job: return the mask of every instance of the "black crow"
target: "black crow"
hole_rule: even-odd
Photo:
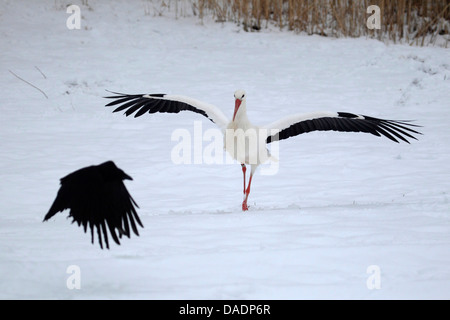
[[[120,245],[119,239],[123,235],[130,237],[130,227],[136,235],[139,235],[136,224],[136,221],[142,228],[143,226],[134,207],[138,206],[127,190],[123,182],[124,179],[133,180],[130,176],[120,169],[112,161],[108,161],[99,165],[94,165],[80,169],[60,179],[61,186],[58,192],[57,196],[48,212],[44,217],[44,221],[46,221],[59,212],[70,209],[69,217],[73,218],[72,222],[77,222],[80,227],[82,224],[86,233],[88,225],[91,231],[91,240],[94,244],[94,227],[96,227],[98,236],[99,245],[103,249],[102,233],[107,248],[109,249],[109,245],[107,231],[108,228],[113,239],[116,243]]]

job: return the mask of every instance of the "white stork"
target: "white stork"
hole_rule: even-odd
[[[125,116],[135,113],[134,117],[139,117],[146,113],[178,113],[182,111],[191,111],[203,115],[219,127],[224,135],[224,147],[231,156],[241,164],[244,179],[244,197],[242,205],[242,210],[247,212],[248,208],[247,202],[254,173],[259,165],[269,160],[271,157],[266,144],[313,131],[365,132],[378,136],[382,135],[397,143],[401,140],[410,143],[406,138],[417,139],[411,134],[422,134],[410,127],[420,127],[407,120],[398,121],[394,120],[387,120],[344,112],[318,112],[292,115],[262,127],[254,126],[247,117],[246,98],[245,90],[238,90],[234,93],[235,103],[234,112],[231,121],[227,118],[221,110],[215,106],[185,96],[164,94],[124,94],[112,92],[116,95],[106,97],[114,100],[105,106],[118,106],[113,112],[125,110]],[[246,186],[246,165],[250,165],[251,169],[248,184]],[[239,130],[243,135],[236,134]]]

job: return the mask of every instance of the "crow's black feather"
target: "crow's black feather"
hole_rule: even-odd
[[[85,233],[88,227],[91,229],[91,240],[94,244],[94,228],[97,232],[99,245],[103,250],[103,241],[109,250],[108,229],[114,242],[120,245],[119,239],[123,234],[130,238],[130,229],[128,224],[131,223],[133,232],[139,236],[136,223],[143,227],[143,225],[136,211],[137,204],[131,196],[123,183],[125,179],[132,180],[132,178],[119,168],[111,161],[108,161],[99,165],[86,167],[78,170],[60,179],[61,185],[56,198],[43,220],[46,221],[59,212],[69,209],[69,215],[79,226],[83,226]]]

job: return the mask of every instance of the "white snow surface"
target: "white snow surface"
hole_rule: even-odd
[[[245,32],[234,23],[216,23],[212,19],[175,15],[173,8],[162,10],[156,1],[89,1],[89,7],[79,3],[82,18],[80,30],[67,29],[66,1],[3,0],[0,4],[1,69],[0,142],[0,299],[450,299],[450,142],[450,50],[442,48],[386,44],[370,39],[336,39],[300,35],[270,27],[259,32]],[[177,142],[170,139],[176,129],[185,129],[194,134],[195,121],[201,121],[203,132],[215,125],[196,113],[156,114],[128,118],[105,107],[107,90],[129,93],[164,93],[188,96],[218,106],[228,117],[232,117],[235,89],[246,89],[249,118],[255,124],[267,124],[289,114],[323,111],[340,111],[398,120],[412,119],[422,126],[419,140],[399,144],[369,134],[314,132],[279,142],[279,169],[272,175],[255,174],[247,213],[242,213],[242,172],[239,164],[175,164],[170,157]],[[90,236],[67,219],[68,212],[60,213],[46,223],[41,222],[59,190],[59,179],[78,168],[111,160],[135,179],[125,184],[139,205],[138,212],[145,227],[139,233],[106,251],[90,243]],[[80,289],[69,289],[67,268],[72,265],[80,267]],[[369,290],[368,281],[376,276],[381,286]],[[49,97],[14,76],[12,72],[44,91]],[[369,266],[376,266],[380,273],[367,273]],[[205,147],[212,142],[204,141],[196,144]]]

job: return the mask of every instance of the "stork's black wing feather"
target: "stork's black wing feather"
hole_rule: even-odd
[[[161,100],[167,95],[163,94],[151,94],[147,95],[126,95],[108,96],[104,98],[117,99],[105,105],[108,107],[120,104],[120,106],[114,109],[113,112],[118,112],[126,109],[125,115],[128,116],[141,109],[134,117],[138,117],[147,112],[152,113],[160,112],[161,113],[178,113],[181,111],[190,111],[198,113],[206,117],[209,117],[204,110],[195,107],[185,102],[173,100]],[[166,102],[168,103],[161,103]]]
[[[116,106],[113,112],[125,111],[125,115],[128,116],[134,114],[134,117],[139,117],[147,113],[178,113],[182,111],[191,111],[200,114],[219,126],[221,128],[227,128],[228,120],[221,110],[216,107],[188,97],[176,95],[158,94],[125,94],[112,92],[117,95],[111,96],[107,96],[104,98],[115,99],[106,105],[105,107]]]
[[[133,179],[120,169],[111,161],[96,166],[92,166],[80,169],[68,175],[61,179],[61,185],[56,198],[43,220],[46,221],[59,212],[70,209],[69,215],[78,226],[82,226],[86,233],[89,226],[91,233],[91,240],[94,244],[94,229],[96,229],[99,243],[101,248],[103,248],[103,241],[109,250],[108,230],[114,242],[120,245],[119,239],[123,235],[130,237],[130,230],[128,225],[131,224],[133,232],[137,235],[139,235],[136,223],[142,227],[144,227],[136,211],[137,204],[131,196],[123,183],[123,179]]]
[[[378,136],[384,136],[395,142],[403,141],[409,143],[407,138],[418,139],[412,134],[422,134],[412,128],[420,126],[413,124],[406,120],[399,121],[395,120],[388,120],[365,116],[344,112],[336,113],[321,113],[304,115],[300,115],[283,119],[267,126],[270,129],[275,130],[275,133],[270,134],[267,139],[267,143],[281,140],[301,134],[316,131],[330,131],[353,132],[360,132],[369,133]]]

